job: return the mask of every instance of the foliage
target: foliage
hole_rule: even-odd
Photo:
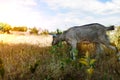
[[[6,23],[0,23],[0,30],[4,32],[5,33],[9,33],[9,32],[11,29],[11,25],[10,25]]]
[[[87,80],[91,80],[91,78],[93,74],[94,70],[94,66],[96,61],[95,59],[91,59],[90,57],[90,53],[86,52],[85,57],[84,58],[80,58],[80,61],[79,62],[84,65],[85,65],[87,74]]]
[[[115,34],[117,39],[116,38],[117,42],[116,40],[117,48],[118,46],[120,50],[120,26],[116,28],[118,29],[117,30]]]
[[[108,34],[112,43],[114,43],[120,50],[120,26],[114,27],[117,29],[113,31],[112,32],[111,30]],[[112,33],[112,34],[111,35],[111,33]]]
[[[27,27],[25,26],[19,26],[17,27],[13,27],[12,30],[15,31],[19,31],[26,32],[27,31]]]
[[[57,34],[61,34],[63,32],[61,30],[57,29],[56,32]]]
[[[64,32],[59,29],[55,29],[57,30],[55,31],[50,32],[51,35],[58,34],[60,34]]]
[[[35,27],[34,27],[29,30],[31,30],[30,33],[33,34],[38,34],[38,29]]]
[[[50,32],[46,29],[42,31],[41,34],[42,35],[48,35],[49,33]]]

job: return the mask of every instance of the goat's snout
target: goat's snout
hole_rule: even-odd
[[[55,45],[56,45],[57,41],[57,39],[56,41],[57,35],[55,34],[53,35],[52,46]]]

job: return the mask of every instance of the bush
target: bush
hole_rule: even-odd
[[[112,43],[114,43],[120,50],[120,26],[119,26],[115,28],[117,29],[116,30],[110,31],[108,34]],[[112,33],[112,34],[111,35],[111,33]]]
[[[29,29],[31,30],[30,33],[33,34],[38,34],[38,30],[35,26],[34,28]]]
[[[42,35],[48,35],[49,33],[50,32],[46,29],[42,31],[41,34]]]
[[[15,31],[19,31],[26,32],[27,31],[27,27],[25,26],[20,26],[18,27],[13,27],[12,30]]]
[[[11,29],[11,25],[10,25],[6,23],[0,23],[0,30],[5,33],[11,33],[9,32]]]

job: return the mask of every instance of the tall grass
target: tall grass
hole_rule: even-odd
[[[45,68],[43,66],[48,64],[46,63],[49,63],[50,56],[49,51],[49,47],[42,48],[36,45],[22,44],[5,44],[1,43],[0,46],[0,57],[3,63],[5,71],[5,75],[4,76],[5,80],[14,80],[18,79],[25,80],[26,78],[28,79],[32,79],[30,78],[31,76],[30,66],[33,66],[38,60],[40,65],[39,67],[42,68]],[[42,71],[44,69],[41,69],[41,70]]]
[[[5,74],[0,76],[1,80],[85,80],[87,79],[87,75],[86,70],[92,67],[89,64],[89,67],[83,66],[82,63],[78,62],[80,61],[80,57],[76,60],[75,61],[70,59],[69,52],[69,46],[63,43],[58,44],[60,45],[54,46],[44,47],[40,47],[40,44],[25,44],[27,43],[19,44],[9,44],[1,42],[0,45],[0,65],[2,64],[2,66],[0,66],[0,74],[3,72],[1,70],[5,71],[2,73]],[[120,63],[114,51],[104,48],[105,51],[104,52],[98,61],[97,59],[93,66],[94,72],[90,78],[92,80],[119,80],[120,78]],[[94,44],[90,43],[92,44],[80,44],[80,46],[84,46],[85,47],[81,47],[81,51],[83,51],[83,55],[86,50],[88,50],[91,57],[92,52],[96,49],[94,46]],[[84,58],[84,56],[81,57]]]

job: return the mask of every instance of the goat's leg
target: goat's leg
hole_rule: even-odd
[[[96,52],[95,58],[98,59],[99,59],[102,53],[103,49],[104,48],[102,48],[100,43],[96,43],[95,47],[96,45],[96,49],[95,54]]]
[[[109,49],[111,49],[115,51],[117,54],[118,52],[118,50],[116,46],[112,46],[110,43],[110,40],[109,40],[107,35],[102,36],[100,38],[100,42],[104,45]]]
[[[77,46],[77,41],[72,41],[71,44],[71,48],[70,55],[73,60],[76,60],[77,53],[76,44]]]

